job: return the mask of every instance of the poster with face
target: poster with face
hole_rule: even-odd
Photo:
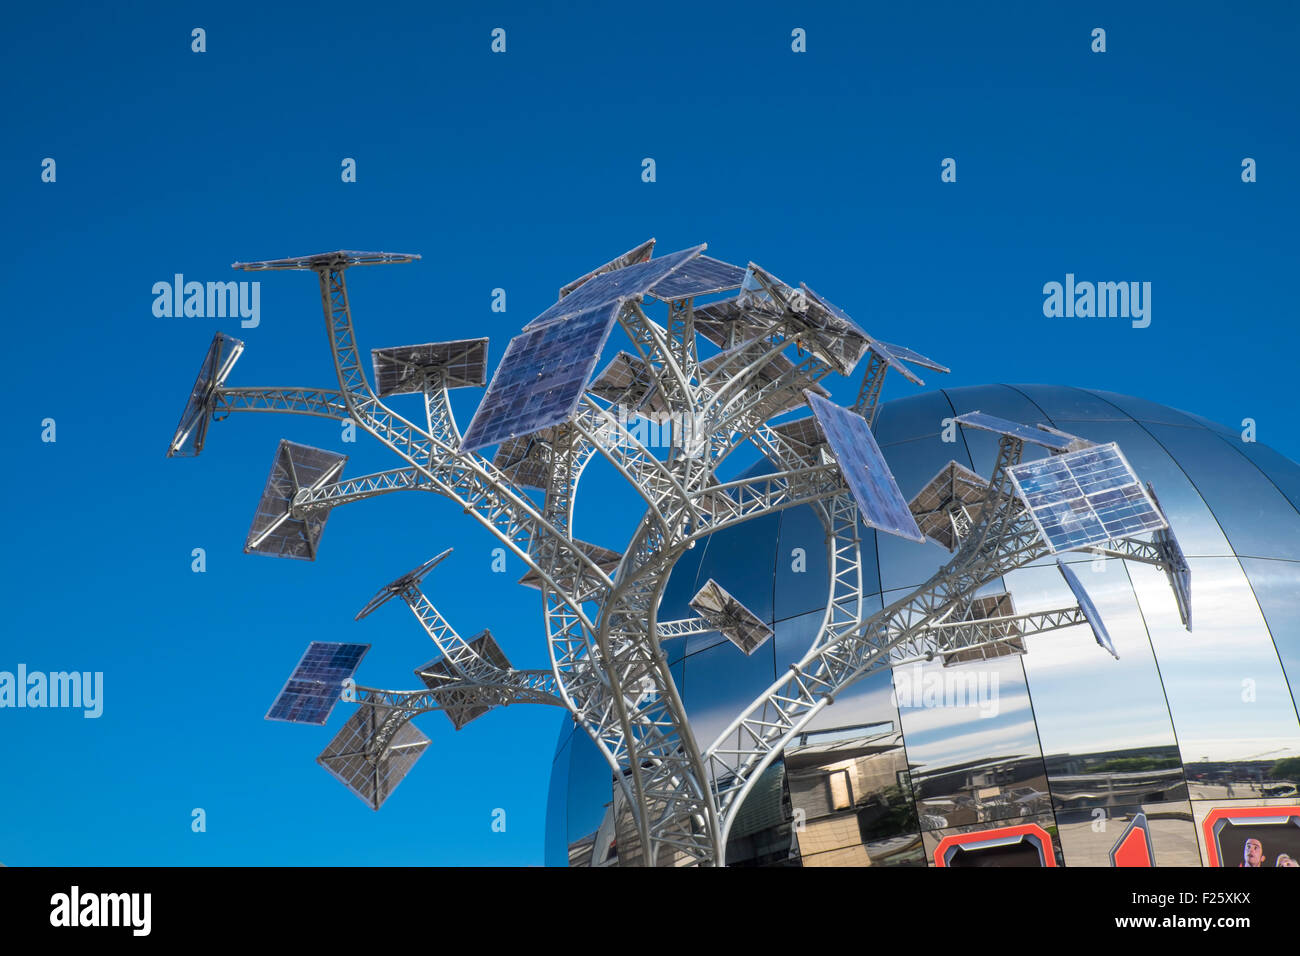
[[[1283,867],[1300,867],[1300,806],[1247,807],[1219,807],[1210,811],[1203,824],[1210,866],[1252,868]]]

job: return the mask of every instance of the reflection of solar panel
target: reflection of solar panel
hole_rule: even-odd
[[[759,410],[763,418],[767,418],[796,408],[803,404],[802,390],[808,389],[826,398],[830,393],[821,385],[812,381],[807,375],[799,374],[787,380],[787,386],[771,393],[762,403]],[[719,353],[700,363],[700,369],[705,377],[710,376],[725,365],[731,367],[733,375],[759,356],[751,353],[748,362],[744,360],[747,352],[753,353],[754,347],[742,347]],[[794,363],[780,352],[772,355],[768,361],[756,370],[749,387],[754,390],[761,389],[791,372],[795,367]]]
[[[378,811],[429,745],[429,739],[408,721],[400,726],[383,752],[367,756],[367,746],[392,711],[383,707],[362,705],[317,758],[317,762],[372,808]]]
[[[461,449],[471,451],[561,423],[573,416],[617,316],[620,303],[612,302],[526,331],[513,338],[465,434]]]
[[[1158,529],[1167,525],[1115,444],[1111,443],[1013,466],[1008,472],[1049,548],[1056,553]]]
[[[439,371],[445,374],[445,387],[452,389],[464,387],[480,387],[485,384],[485,376],[488,338],[475,339],[378,349],[372,349],[372,361],[379,397],[422,391],[426,375]]]
[[[411,586],[418,583],[435,567],[451,553],[453,549],[449,548],[379,589],[376,593],[355,617],[358,621],[368,616],[392,598]]]
[[[946,666],[978,660],[985,660],[1026,652],[1019,622],[1011,621],[997,626],[997,632],[994,636],[1008,638],[997,643],[962,649],[944,654],[942,663]],[[1004,592],[975,598],[962,618],[967,621],[981,621],[993,618],[1011,617],[1016,613],[1013,600],[1010,594]]]
[[[617,568],[623,557],[621,553],[577,539],[573,539],[573,543],[585,554],[603,571],[608,574]],[[531,569],[517,582],[521,585],[540,590],[543,580],[536,570]]]
[[[329,512],[328,508],[314,508],[299,518],[292,514],[292,502],[299,489],[320,487],[339,477],[347,456],[282,440],[279,445],[245,545],[245,552],[310,560],[314,560]]]
[[[1166,527],[1157,530],[1153,536],[1152,542],[1158,553],[1174,594],[1181,621],[1188,631],[1192,630],[1190,584],[1190,568],[1183,551],[1176,538],[1151,484],[1147,483],[1146,487],[1153,503],[1166,523]]]
[[[916,519],[920,528],[925,535],[952,551],[957,546],[958,540],[952,514],[955,509],[964,509],[968,517],[988,496],[988,483],[976,473],[954,461],[949,461],[918,493],[909,504],[909,509]]]
[[[840,470],[859,507],[865,523],[880,530],[919,542],[924,541],[924,537],[903,498],[866,422],[863,418],[812,393],[805,392],[809,405],[839,465]]]
[[[215,400],[216,391],[221,388],[243,350],[244,342],[218,332],[214,336],[201,366],[191,394],[169,446],[167,457],[180,456],[184,457],[197,456],[202,451]]]
[[[651,258],[656,239],[651,238],[618,257],[572,281],[560,289],[558,298],[562,299],[577,288],[596,276],[635,264],[647,261]]]
[[[657,412],[668,412],[668,407],[649,368],[641,357],[620,351],[600,373],[587,389],[592,394],[624,409]]]
[[[976,411],[958,416],[953,420],[962,425],[1006,435],[1059,451],[1069,450],[1073,437],[1057,432],[1051,432]]]
[[[458,730],[490,709],[488,705],[474,702],[471,693],[451,690],[440,696],[440,702],[444,707],[444,712]],[[459,678],[443,657],[437,657],[415,670],[415,675],[431,690],[436,691]],[[502,670],[511,670],[511,665],[488,629],[466,643],[484,662]]]
[[[1058,559],[1057,565],[1078,602],[1081,609],[1093,632],[1096,642],[1116,659],[1120,658],[1096,608],[1079,579],[1072,569]]]
[[[713,579],[709,579],[696,595],[690,600],[690,605],[702,618],[719,631],[747,655],[751,654],[771,636],[772,630],[752,612],[732,596]]]
[[[406,263],[420,259],[420,255],[382,252],[368,252],[344,250],[299,257],[251,262],[237,262],[232,264],[233,268],[248,271],[277,270],[300,270],[330,267],[399,263]]]
[[[326,723],[342,692],[344,681],[352,677],[371,645],[312,641],[264,719],[319,725]]]
[[[703,295],[725,292],[740,288],[746,271],[742,268],[707,256],[701,255],[685,265],[649,290],[650,295],[665,302]]]
[[[618,303],[644,294],[652,287],[665,279],[699,254],[706,246],[702,245],[604,273],[591,278],[538,316],[523,328],[527,331],[563,317],[613,303]]]

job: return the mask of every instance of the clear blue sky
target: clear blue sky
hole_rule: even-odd
[[[351,708],[338,707],[327,731],[261,720],[309,639],[372,641],[361,681],[403,687],[432,650],[400,604],[355,625],[351,617],[377,586],[449,545],[457,551],[428,581],[434,602],[468,636],[489,625],[518,666],[545,663],[538,596],[487,570],[493,542],[445,499],[395,496],[335,513],[315,565],[243,555],[242,543],[279,437],[351,453],[348,475],[391,465],[372,444],[341,445],[333,422],[249,415],[214,425],[200,460],[165,460],[162,453],[214,330],[248,342],[231,385],[332,385],[318,297],[310,274],[263,275],[260,328],[230,320],[153,317],[151,286],[178,273],[200,281],[235,279],[228,263],[346,248],[421,252],[420,264],[353,272],[350,289],[362,348],[489,334],[494,364],[511,334],[550,303],[559,285],[652,235],[664,252],[707,240],[713,255],[809,283],[878,335],[948,362],[952,386],[994,381],[1074,384],[1144,396],[1230,424],[1256,419],[1259,439],[1295,459],[1297,195],[1297,11],[1293,4],[770,4],[546,5],[336,4],[43,5],[8,10],[0,61],[6,103],[0,192],[7,345],[3,441],[8,511],[0,669],[104,671],[105,715],[94,721],[74,711],[0,710],[0,862],[12,864],[540,864],[548,773],[559,715],[520,708],[491,714],[457,733],[437,714],[419,721],[434,743],[386,807],[376,815],[313,763]],[[1151,282],[1153,323],[1044,317],[1042,286],[1070,272],[1082,280]],[[637,517],[589,495],[586,526],[625,531]],[[491,28],[507,29],[507,53],[489,52]],[[208,572],[190,572],[193,547],[207,548]],[[340,182],[342,158],[357,159],[358,182]],[[1090,52],[1092,28],[1107,29],[1107,53]],[[207,30],[207,53],[191,53],[191,28]],[[939,182],[944,157],[957,159],[957,183]],[[1258,161],[1258,183],[1241,182],[1242,158]],[[792,28],[807,30],[807,54],[790,51]],[[489,311],[494,287],[507,289],[507,313]],[[642,158],[656,159],[657,183],[641,182]],[[190,832],[194,807],[207,811],[207,833]],[[40,182],[43,158],[56,159],[57,182]],[[45,417],[57,420],[57,443],[40,442]],[[464,425],[478,396],[456,394]],[[507,810],[506,833],[491,831],[493,809]],[[846,402],[857,382],[834,386]]]

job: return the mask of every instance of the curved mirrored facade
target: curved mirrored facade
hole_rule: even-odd
[[[1193,631],[1184,630],[1165,574],[1150,564],[1066,553],[1104,621],[1120,659],[1103,651],[1083,624],[1023,639],[1023,645],[871,673],[819,714],[755,786],[729,838],[728,865],[883,865],[1110,866],[1149,858],[1155,865],[1284,865],[1300,852],[1300,719],[1300,466],[1227,428],[1141,399],[1066,386],[998,385],[936,391],[884,404],[875,434],[905,498],[911,498],[951,459],[987,477],[997,451],[997,435],[965,429],[945,443],[943,420],[976,410],[1021,422],[1048,424],[1096,442],[1117,442],[1141,479],[1152,483],[1191,566]],[[810,508],[782,512],[714,536],[680,560],[665,593],[660,619],[687,618],[689,598],[711,577],[772,627],[776,635],[748,658],[720,634],[697,635],[664,644],[698,743],[705,747],[781,671],[803,654],[817,631],[826,599],[827,568],[823,527]],[[558,740],[549,800],[546,856],[548,865],[614,865],[628,817],[614,795],[610,770],[587,737],[566,719]],[[898,599],[929,578],[950,554],[934,542],[918,544],[863,528],[863,568],[870,611]],[[1073,595],[1050,557],[1007,575],[981,592],[1021,613],[1071,606]]]

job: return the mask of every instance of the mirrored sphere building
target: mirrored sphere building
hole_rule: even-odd
[[[952,458],[986,476],[998,450],[996,434],[944,427],[944,419],[977,410],[1019,422],[1048,424],[1097,442],[1117,442],[1141,479],[1152,483],[1192,568],[1192,631],[1184,630],[1165,575],[1149,565],[1073,552],[1066,555],[1101,614],[1120,659],[1100,648],[1085,625],[871,674],[842,694],[805,729],[757,783],[729,837],[728,865],[1031,865],[1287,865],[1300,858],[1300,720],[1300,466],[1234,430],[1142,399],[1068,386],[998,385],[938,390],[884,404],[874,430],[905,498],[913,496]],[[665,593],[660,619],[686,617],[691,597],[710,577],[771,625],[776,636],[749,657],[716,632],[664,643],[697,740],[705,745],[810,644],[825,608],[827,565],[823,528],[810,508],[770,515],[714,536],[679,561]],[[548,865],[617,865],[619,839],[630,825],[608,767],[586,735],[565,717],[556,748],[548,806],[546,853]],[[865,576],[875,611],[923,583],[949,556],[934,542],[919,544],[862,528]],[[1070,605],[1069,587],[1049,557],[984,588],[993,616]]]

